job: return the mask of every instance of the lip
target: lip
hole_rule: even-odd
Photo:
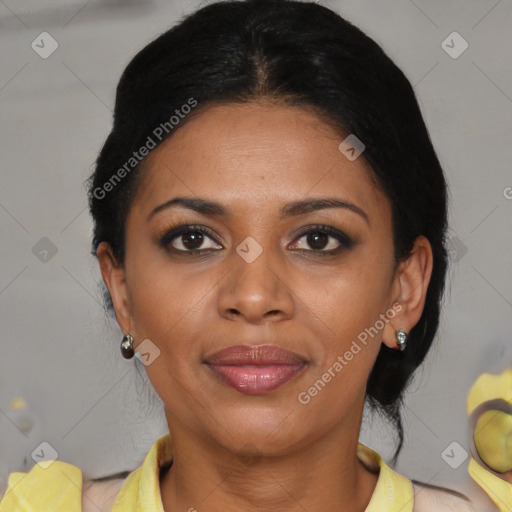
[[[221,350],[206,359],[205,363],[212,371],[214,375],[218,377],[226,384],[245,394],[255,395],[272,391],[283,385],[302,372],[306,365],[307,360],[295,353],[275,345],[236,345]]]
[[[294,352],[285,349],[276,345],[267,344],[263,345],[235,345],[223,349],[206,358],[205,362],[212,365],[295,365],[304,363],[307,360]]]

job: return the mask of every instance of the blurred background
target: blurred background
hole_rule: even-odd
[[[1,115],[0,220],[0,492],[10,471],[29,471],[42,442],[48,443],[61,460],[80,466],[86,477],[93,478],[138,467],[154,441],[168,431],[160,400],[152,390],[140,361],[125,361],[120,354],[121,330],[103,311],[98,283],[102,276],[90,251],[91,221],[88,214],[84,182],[111,127],[115,88],[122,72],[135,53],[186,14],[209,2],[171,0],[0,0],[0,111]],[[498,373],[512,364],[512,141],[512,1],[504,0],[320,0],[374,38],[403,71],[413,85],[450,187],[450,270],[440,331],[433,349],[409,389],[404,409],[405,443],[396,470],[411,478],[472,494],[475,486],[467,473],[468,427],[465,395],[481,372]],[[394,434],[384,421],[366,411],[360,440],[379,452],[388,462],[394,450]]]

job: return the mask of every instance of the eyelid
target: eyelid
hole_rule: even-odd
[[[329,251],[306,249],[298,249],[298,251],[304,251],[314,253],[336,254],[337,252],[342,250],[343,248],[348,249],[354,246],[357,242],[351,237],[339,229],[329,225],[321,224],[311,224],[300,229],[298,233],[294,234],[292,242],[298,240],[312,232],[321,232],[332,238],[336,239],[340,245],[337,249],[329,250]]]
[[[196,220],[190,218],[190,216],[181,212],[175,212],[170,222],[165,223],[163,227],[156,232],[155,239],[158,243],[169,232],[182,227],[200,226],[204,231],[218,243],[226,244],[224,237],[220,234],[217,229],[211,228]],[[209,224],[215,224],[214,219],[208,219]]]
[[[220,245],[224,245],[217,241],[217,236],[211,229],[206,226],[198,224],[180,224],[163,230],[157,236],[158,244],[165,248],[169,247],[172,242],[187,232],[200,232],[209,238],[213,243]],[[175,252],[182,253],[204,252],[214,250],[221,250],[219,249],[199,249],[186,251],[178,249],[171,249]]]
[[[167,250],[176,254],[203,254],[222,250],[217,248],[195,249],[185,250],[172,248],[171,243],[187,232],[200,232],[207,236],[211,241],[218,245],[225,245],[217,240],[217,234],[213,230],[206,226],[194,223],[178,223],[161,231],[157,237],[158,244]],[[329,225],[321,224],[316,223],[304,226],[294,235],[289,243],[295,242],[313,232],[320,232],[336,240],[339,244],[338,248],[328,250],[318,249],[292,249],[293,252],[309,253],[313,255],[336,255],[353,247],[357,243],[354,239],[342,231]]]

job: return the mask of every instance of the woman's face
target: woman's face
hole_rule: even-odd
[[[150,340],[146,369],[149,379],[165,405],[168,421],[237,451],[250,440],[262,453],[283,453],[338,427],[359,430],[367,379],[383,341],[395,349],[394,331],[401,327],[408,331],[424,305],[420,296],[413,312],[399,303],[419,283],[394,273],[391,206],[384,194],[374,185],[362,156],[351,161],[337,148],[343,140],[313,114],[299,107],[253,104],[212,106],[188,122],[146,158],[142,183],[132,204],[126,223],[126,258],[124,268],[108,268],[105,247],[99,249],[100,264],[114,302],[117,317],[123,331],[133,335],[135,349],[144,340]],[[230,386],[205,362],[213,353],[229,346],[271,344],[293,351],[307,362],[293,378],[271,391],[244,391]],[[156,208],[177,197],[216,202],[225,214],[210,210],[202,213],[177,203],[153,213]],[[321,198],[335,199],[354,206],[295,209],[282,216],[280,211],[290,203]],[[165,238],[172,228],[195,224],[187,233]],[[323,235],[319,225],[328,226],[334,232]],[[196,232],[198,225],[207,233]]]

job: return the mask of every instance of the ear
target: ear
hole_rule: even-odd
[[[117,321],[123,333],[135,335],[132,331],[132,325],[133,327],[130,297],[126,281],[125,271],[122,265],[118,263],[113,253],[110,245],[106,242],[101,242],[98,247],[97,252],[98,259],[102,276],[111,296]]]
[[[382,337],[383,343],[390,348],[398,349],[395,332],[399,329],[404,329],[408,334],[417,323],[422,315],[433,266],[433,255],[431,246],[427,238],[419,235],[415,240],[412,252],[408,259],[400,264],[394,276],[392,287],[392,300],[391,305],[397,302],[401,305],[401,309],[394,307],[397,312],[394,318],[385,324]]]

